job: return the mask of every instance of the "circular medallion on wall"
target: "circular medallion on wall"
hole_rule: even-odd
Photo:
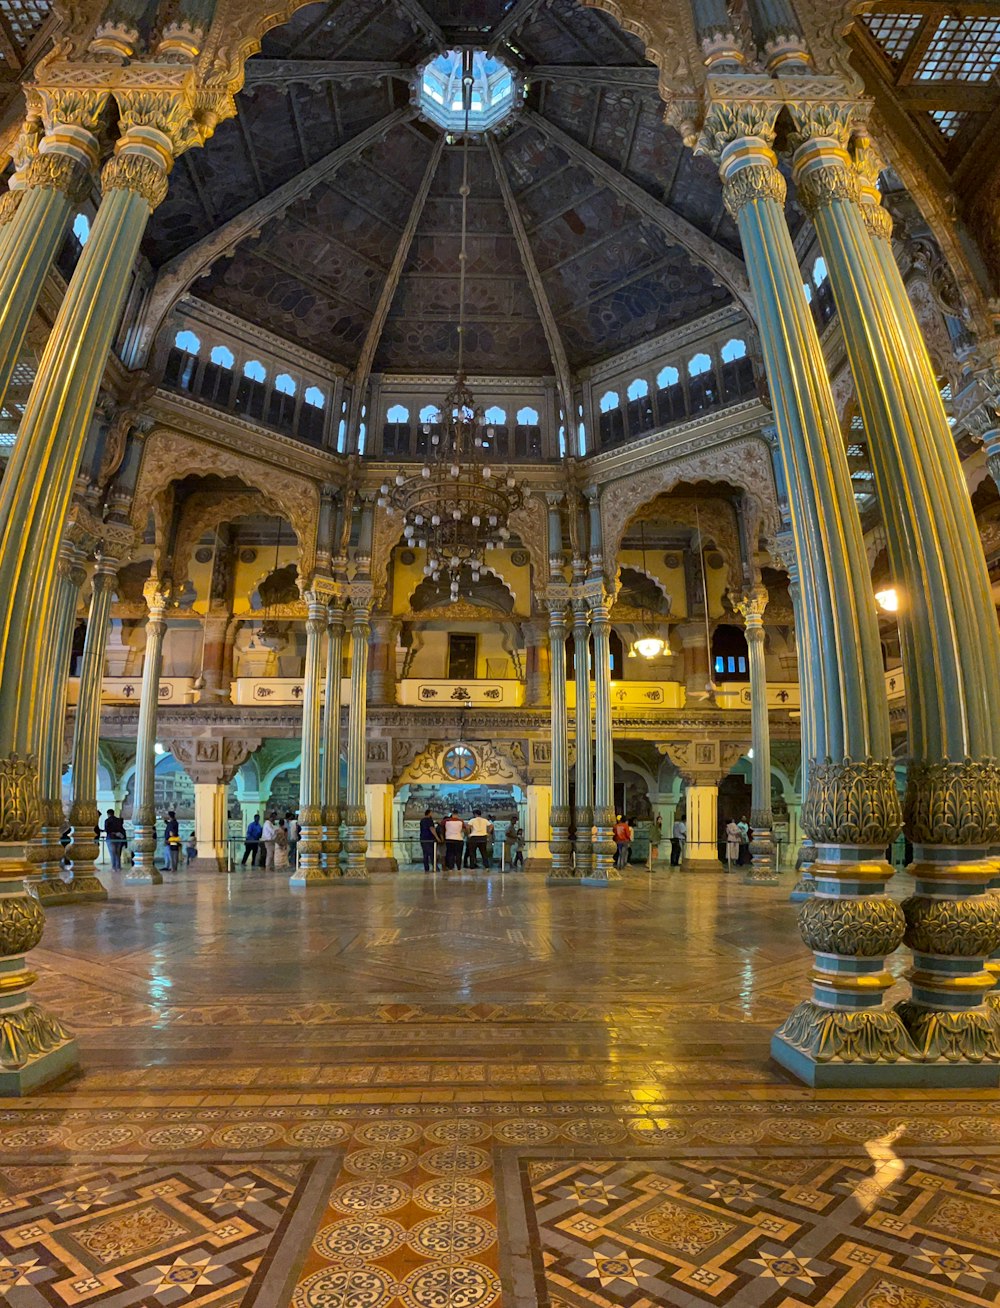
[[[251,564],[255,562],[257,558],[257,551],[252,548],[244,548],[239,555],[240,561],[246,564]]]
[[[523,567],[528,566],[531,557],[526,549],[516,549],[511,552],[510,557],[512,565],[518,567]]]
[[[671,569],[675,569],[682,566],[682,560],[680,555],[673,553],[668,553],[664,555],[664,563],[667,568]]]
[[[195,561],[201,564],[205,564],[211,561],[213,554],[212,548],[207,547],[199,547],[194,554]]]
[[[401,563],[405,566],[412,566],[416,560],[416,556],[413,550],[405,549],[400,552],[399,558]]]
[[[463,744],[451,746],[445,753],[442,762],[443,770],[450,779],[458,781],[467,781],[476,771],[476,757],[471,748]]]
[[[710,568],[717,570],[723,567],[725,562],[724,558],[721,553],[714,552],[706,555],[706,560]]]

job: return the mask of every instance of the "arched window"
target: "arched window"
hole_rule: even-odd
[[[560,458],[566,457],[568,453],[566,437],[566,430],[565,425],[560,425],[558,429],[558,445]]]
[[[608,390],[599,399],[599,433],[602,447],[611,446],[621,442],[624,438],[624,416],[621,409],[621,401],[618,392]]]
[[[812,267],[812,280],[815,286],[819,287],[823,282],[827,280],[828,274],[825,260],[822,256],[818,256],[814,261]]]
[[[754,393],[755,387],[752,362],[748,355],[745,340],[734,338],[726,342],[721,351],[722,365],[722,384],[724,397],[728,400],[737,400]]]
[[[81,212],[76,214],[72,226],[72,231],[78,242],[81,247],[85,246],[90,234],[90,221],[87,215]]]
[[[297,429],[297,434],[301,439],[320,445],[323,440],[325,421],[325,394],[319,387],[312,385],[307,388],[303,395],[303,402],[300,408]]]
[[[487,424],[494,425],[502,425],[506,423],[507,419],[506,411],[498,405],[494,405],[485,410],[484,417]]]
[[[811,285],[807,282],[803,282],[803,289],[805,297],[808,304],[812,304],[813,298],[813,293]]]
[[[363,455],[365,451],[366,435],[366,425],[363,421],[359,426],[358,441],[358,454]]]
[[[438,407],[433,404],[427,404],[420,408],[418,415],[419,423],[416,435],[416,453],[420,456],[426,456],[440,439],[441,435],[440,413]]]
[[[260,361],[250,360],[244,364],[243,373],[238,386],[235,407],[236,411],[252,419],[263,420],[265,405],[267,397],[266,378],[266,370]]]
[[[200,395],[206,402],[228,409],[232,398],[234,354],[226,345],[219,344],[211,348],[208,362],[204,369],[199,390]]]
[[[712,656],[713,678],[716,683],[727,681],[746,681],[748,677],[748,650],[745,635],[739,627],[731,624],[719,624],[712,636]]]
[[[164,378],[165,384],[180,390],[192,391],[201,343],[194,332],[188,329],[177,331],[173,346],[168,357]]]
[[[578,455],[583,458],[587,453],[587,447],[586,430],[584,422],[580,421],[578,424]]]
[[[338,427],[337,446],[338,453],[345,453],[346,435],[346,420],[342,418],[339,423]]]
[[[276,376],[268,407],[268,424],[288,434],[294,429],[296,404],[295,398],[297,389],[296,381],[288,373],[281,373]]]
[[[691,413],[698,413],[718,404],[720,399],[719,390],[711,357],[707,353],[699,352],[688,363],[689,382],[688,387]]]
[[[530,406],[524,406],[517,411],[514,439],[514,455],[519,458],[540,458],[542,453],[540,420],[538,411]]]
[[[508,419],[506,410],[501,406],[494,404],[485,410],[483,434],[484,448],[491,456],[505,459],[509,457],[510,449]]]
[[[408,407],[397,403],[390,407],[386,414],[386,421],[383,428],[383,443],[382,452],[385,457],[408,456],[410,451],[410,415]]]
[[[656,380],[658,390],[656,400],[658,419],[661,425],[666,425],[683,419],[686,415],[686,399],[678,368],[672,365],[665,365],[658,374]]]
[[[628,432],[632,435],[642,434],[652,429],[655,424],[653,404],[648,382],[641,378],[636,378],[628,385],[626,411]]]
[[[820,325],[826,324],[834,316],[835,306],[826,263],[822,256],[817,256],[812,265],[811,277],[816,290],[814,306],[814,313]]]

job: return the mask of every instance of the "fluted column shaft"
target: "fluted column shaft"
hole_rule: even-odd
[[[593,744],[590,699],[590,633],[589,610],[585,597],[577,597],[572,601],[573,621],[575,687],[576,698],[575,725],[576,760],[575,765],[575,823],[576,829],[575,852],[577,876],[588,876],[592,863],[593,853],[592,830],[594,818],[593,807],[594,801]]]
[[[745,882],[769,884],[778,880],[772,831],[770,737],[765,658],[765,633],[763,625],[763,615],[767,602],[767,590],[762,586],[755,586],[735,599],[734,607],[744,620],[749,659],[751,706],[751,732],[753,756],[751,762],[751,785],[752,789],[750,823],[753,833],[750,849],[751,863],[744,876]]]
[[[42,877],[31,885],[32,891],[45,907],[70,902],[72,892],[62,878],[63,847],[61,841],[65,820],[62,798],[63,737],[66,712],[66,691],[78,595],[86,576],[83,564],[84,553],[72,540],[64,538],[59,551],[51,638],[44,652],[42,685],[46,688],[40,721],[39,777],[42,814],[42,826],[39,840],[28,853]]]
[[[352,878],[367,879],[368,875],[365,856],[367,852],[365,790],[368,647],[371,630],[368,605],[355,603],[352,614],[351,631],[351,696],[348,726],[347,783],[346,804],[344,813],[346,858],[345,874]]]
[[[5,395],[44,282],[65,237],[70,218],[90,188],[100,149],[95,135],[108,93],[92,91],[70,97],[55,95],[48,107],[48,129],[34,156],[17,179],[22,188],[11,221],[5,226],[0,264],[0,401]],[[64,122],[62,113],[73,120]]]
[[[565,600],[561,597],[550,602],[549,628],[551,705],[550,724],[551,809],[550,822],[551,880],[566,880],[573,876],[569,838],[568,725],[566,689],[566,654],[565,647],[567,628]]]
[[[860,523],[825,363],[784,214],[785,185],[772,150],[775,120],[784,103],[773,81],[748,76],[740,95],[719,86],[719,99],[710,101],[699,149],[718,162],[727,208],[738,224],[758,315],[759,332],[771,393],[802,595],[800,609],[813,659],[814,747],[803,826],[817,843],[816,894],[800,907],[800,930],[814,951],[813,997],[796,1008],[772,1041],[772,1054],[795,1074],[815,1085],[859,1079],[858,1067],[910,1060],[916,1051],[899,1017],[881,1003],[893,980],[883,960],[900,943],[905,925],[900,909],[884,892],[892,872],[883,853],[900,826],[878,631]]]
[[[344,631],[345,625],[344,607],[341,601],[335,601],[329,608],[325,704],[323,720],[323,808],[325,868],[327,875],[339,875],[340,833],[341,693]]]
[[[146,594],[148,610],[137,732],[136,763],[133,802],[133,863],[126,875],[126,881],[149,884],[162,884],[162,877],[155,863],[156,839],[154,796],[155,748],[157,728],[157,716],[163,644],[166,628],[167,595],[149,586]]]
[[[613,740],[611,706],[610,612],[603,586],[590,597],[591,624],[593,636],[595,701],[594,724],[594,747],[595,765],[592,863],[587,876],[588,883],[607,883],[622,879],[614,866],[613,843],[613,830],[615,819],[614,803]]]
[[[301,834],[297,850],[297,866],[290,880],[292,885],[322,884],[325,880],[322,868],[322,793],[320,764],[321,690],[321,642],[327,631],[327,604],[325,598],[313,591],[305,595],[308,607],[304,677],[300,795],[300,812]]]
[[[914,848],[915,895],[905,902],[906,942],[914,951],[913,996],[897,1008],[925,1058],[1000,1062],[1000,1030],[983,1003],[993,981],[984,961],[1000,944],[1000,904],[985,892],[995,869],[989,851],[1000,839],[1000,777],[995,760],[1000,742],[1000,631],[974,514],[927,350],[890,248],[891,220],[877,201],[876,177],[870,178],[869,203],[862,206],[859,181],[846,148],[854,106],[794,104],[791,111],[799,131],[793,164],[800,197],[812,216],[829,274],[866,431],[894,579],[901,587],[898,621],[907,694],[909,761],[904,821]]]
[[[74,899],[98,902],[107,898],[107,891],[94,873],[91,866],[99,856],[99,846],[94,833],[100,818],[97,802],[98,756],[104,666],[111,605],[114,597],[118,560],[102,556],[98,561],[92,580],[92,589],[81,666],[78,701],[74,726],[72,765],[72,794],[69,820],[74,832],[70,853],[73,863],[73,879],[71,885]]]

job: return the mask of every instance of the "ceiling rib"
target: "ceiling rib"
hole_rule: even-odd
[[[517,0],[499,22],[495,25],[490,34],[487,49],[487,54],[494,55],[502,44],[513,35],[530,19],[543,0]]]
[[[526,108],[521,115],[521,121],[534,126],[569,156],[586,168],[593,176],[605,182],[611,190],[654,225],[672,237],[698,261],[713,271],[751,318],[755,320],[755,312],[745,265],[739,258],[672,209],[652,196],[636,183],[563,131],[548,119]]]
[[[370,322],[354,373],[348,428],[349,448],[357,450],[361,408],[378,345],[409,254],[410,248],[425,207],[429,192],[438,168],[445,143],[445,137],[440,135],[435,145],[398,244]]]
[[[411,21],[417,30],[422,32],[437,49],[442,52],[448,48],[448,41],[439,25],[435,22],[419,0],[393,0],[394,7]]]
[[[411,79],[416,71],[406,64],[393,61],[338,61],[253,58],[246,63],[245,90],[251,94],[261,86],[283,87],[291,84],[314,85],[370,81],[374,82],[387,78]]]
[[[135,332],[130,367],[140,367],[145,364],[150,346],[171,308],[192,283],[207,272],[218,258],[233,253],[238,245],[249,236],[259,234],[263,226],[282,213],[292,204],[308,195],[318,184],[413,115],[413,110],[408,107],[390,113],[303,170],[190,247],[166,262],[160,269]]]
[[[509,219],[517,241],[521,259],[545,333],[554,368],[560,400],[566,424],[570,423],[573,411],[572,376],[567,354],[539,271],[515,197],[505,170],[499,148],[493,135],[487,134],[487,145]]]
[[[604,67],[584,65],[538,65],[528,70],[525,75],[528,81],[545,81],[551,83],[568,83],[575,86],[590,85],[610,88],[657,92],[659,84],[659,70],[651,66],[623,67]]]

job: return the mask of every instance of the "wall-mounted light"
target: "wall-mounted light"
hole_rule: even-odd
[[[154,753],[159,756],[164,755],[167,751],[163,743],[157,742],[154,745]]]
[[[883,611],[893,613],[897,612],[899,607],[899,595],[895,587],[889,587],[875,593],[876,602]]]

